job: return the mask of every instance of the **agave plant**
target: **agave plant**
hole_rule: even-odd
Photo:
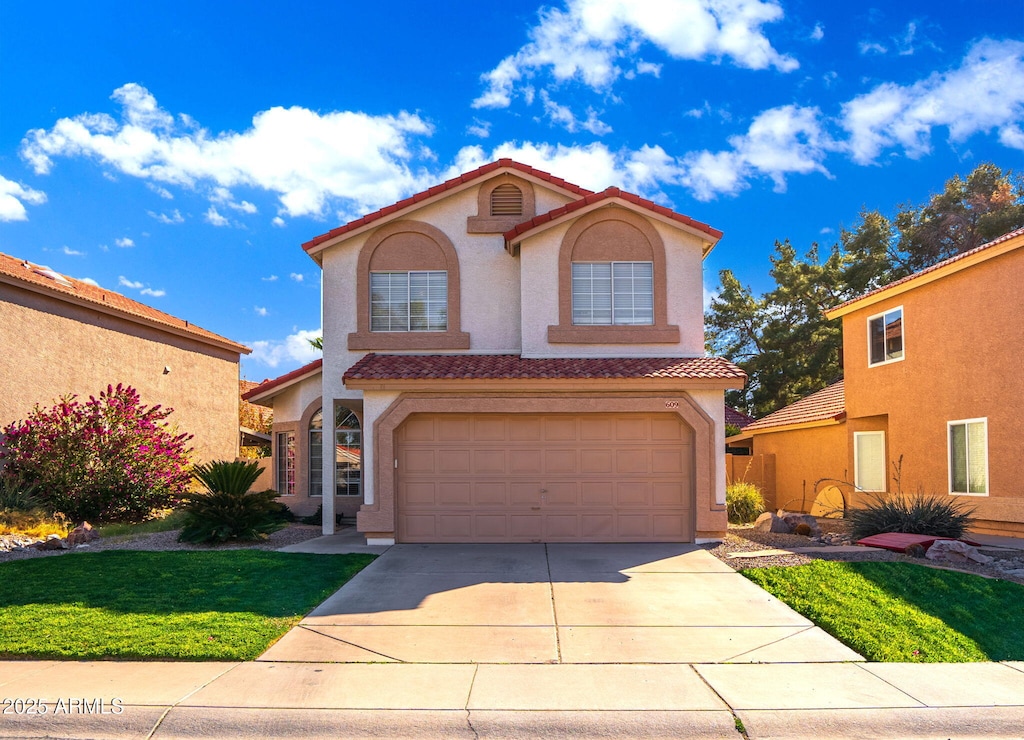
[[[851,534],[855,540],[880,533],[895,532],[954,538],[961,538],[972,524],[974,509],[968,507],[958,500],[945,500],[938,497],[918,493],[913,495],[899,494],[876,496],[864,505],[850,510],[847,516],[852,525]]]

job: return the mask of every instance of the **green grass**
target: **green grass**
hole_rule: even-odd
[[[97,530],[101,537],[115,537],[148,534],[179,529],[184,525],[185,513],[180,510],[171,511],[163,516],[154,518],[140,523],[111,523],[98,526]]]
[[[762,587],[869,660],[881,662],[955,662],[1024,660],[1024,585],[957,572],[904,563],[882,562],[839,562],[817,561],[805,566],[743,569],[742,574]]]
[[[369,555],[318,555],[240,550],[205,552],[158,552],[112,551],[0,563],[0,658],[235,660],[253,660],[318,604],[375,558]]]

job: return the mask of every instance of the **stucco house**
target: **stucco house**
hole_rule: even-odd
[[[192,435],[196,461],[236,458],[239,449],[239,357],[252,351],[245,346],[115,292],[61,274],[47,267],[0,253],[0,427],[25,418],[35,405],[48,406],[63,395],[74,394],[86,398],[120,382],[135,387],[146,405],[160,405],[175,409],[169,421]]]
[[[775,454],[779,498],[800,499],[800,483],[830,476],[852,482],[862,494],[894,490],[895,463],[900,463],[901,490],[954,497],[976,509],[976,532],[1024,535],[1024,485],[1018,471],[1020,439],[1024,436],[1024,417],[1021,413],[1020,365],[1024,358],[1024,229],[1018,230],[826,311],[828,318],[843,318],[844,380],[748,426],[728,442],[733,445],[748,441],[755,454]]]
[[[313,510],[322,501],[325,533],[334,532],[336,513],[354,517],[370,543],[425,542],[699,541],[724,535],[724,390],[743,386],[744,373],[727,361],[703,356],[702,262],[722,232],[615,187],[596,194],[526,165],[503,158],[314,238],[302,246],[323,271],[323,359],[250,390],[246,400],[273,406],[275,476],[281,497]]]

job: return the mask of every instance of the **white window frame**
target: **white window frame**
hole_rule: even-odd
[[[449,318],[448,313],[449,297],[448,270],[381,270],[370,272],[369,283],[369,328],[372,333],[397,333],[401,334],[410,333],[444,333],[448,331]],[[437,274],[444,274],[445,286],[445,327],[441,329],[414,329],[412,323],[411,276],[422,274],[428,275]],[[406,314],[407,329],[373,329],[374,312],[373,287],[373,276],[381,274],[394,275],[405,275],[406,281]]]
[[[903,361],[906,356],[906,313],[902,305],[892,307],[881,312],[868,317],[866,321],[868,367],[876,367]],[[900,358],[885,359],[877,362],[872,362],[871,329],[871,321],[881,318],[884,332],[885,322],[884,316],[900,310],[901,315],[900,319],[901,323],[901,340],[902,352]]]
[[[988,497],[990,489],[989,444],[987,417],[948,421],[946,431],[947,457],[948,487],[950,495],[959,496]],[[963,492],[954,490],[953,479],[953,471],[951,429],[953,425],[968,425],[975,423],[983,423],[984,435],[985,461],[985,492]],[[970,487],[970,463],[968,459],[968,470],[967,474],[968,488]],[[967,441],[969,453],[969,437]]]
[[[655,286],[654,267],[653,261],[635,260],[620,260],[607,262],[585,261],[572,262],[570,266],[570,312],[572,316],[573,326],[620,327],[643,326],[654,326],[656,323],[654,301]],[[651,291],[650,295],[651,307],[651,321],[642,324],[625,322],[616,322],[615,311],[615,266],[624,264],[633,265],[650,265],[651,271]],[[576,295],[572,285],[574,268],[578,265],[608,265],[610,273],[610,321],[606,323],[587,323],[575,324]]]
[[[292,496],[296,495],[298,472],[298,457],[297,436],[294,431],[283,431],[276,433],[274,453],[275,459],[275,487],[286,489],[277,491],[279,496]],[[292,478],[289,485],[287,473],[290,461],[291,466]],[[288,453],[289,440],[291,448],[291,457]]]
[[[885,432],[881,430],[874,431],[854,432],[854,469],[855,485],[859,491],[877,493],[881,493],[887,491],[888,469],[886,447]],[[858,439],[871,436],[880,436],[882,440],[882,461],[883,469],[882,473],[883,488],[879,489],[869,489],[862,486],[859,478],[860,464],[860,456]]]

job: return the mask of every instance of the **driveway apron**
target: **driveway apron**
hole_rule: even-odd
[[[395,545],[333,595],[262,656],[260,660],[282,662],[502,664],[507,672],[516,664],[599,664],[829,662],[863,659],[798,614],[697,546],[669,544],[573,544],[457,545]]]

